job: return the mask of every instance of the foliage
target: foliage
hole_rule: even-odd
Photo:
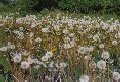
[[[80,13],[78,12],[87,13],[103,13],[101,14],[107,13],[112,14],[110,13],[115,14],[113,13],[119,14],[120,12],[120,0],[15,0],[12,2],[12,6],[11,4],[8,5],[11,5],[12,9],[11,7],[11,11],[17,11],[25,13],[29,12],[36,13],[34,12],[39,12],[45,9],[53,10],[54,9],[60,9],[65,11],[74,12]]]
[[[118,12],[120,9],[119,5],[120,7],[120,1],[118,0],[61,0],[59,4],[60,8],[63,10],[73,11],[78,12],[88,13],[93,12],[104,12],[108,13],[106,12],[113,13],[111,12],[115,13],[113,12],[118,13],[120,12]]]
[[[59,5],[56,4],[58,4],[58,0],[18,0],[15,5],[17,7],[15,8],[19,10],[17,11],[29,11],[38,12],[46,8],[49,9],[53,8],[54,6],[55,8]]]

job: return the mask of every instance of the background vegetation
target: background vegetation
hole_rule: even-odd
[[[87,13],[85,14],[93,13],[108,14],[115,14],[119,15],[120,13],[120,0],[1,0],[0,2],[4,3],[3,4],[8,6],[9,4],[9,8],[6,9],[10,9],[14,11],[25,12],[39,12],[45,9],[53,10],[54,9],[60,9],[66,11],[80,13]],[[5,10],[5,9],[0,7],[0,8]]]

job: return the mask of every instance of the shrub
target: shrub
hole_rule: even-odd
[[[118,0],[61,0],[59,4],[60,8],[63,10],[73,11],[78,12],[88,13],[93,12],[107,12],[111,13],[116,12],[117,14],[120,9],[120,1]]]
[[[31,11],[38,12],[46,8],[49,9],[53,8],[56,7],[54,8],[58,7],[58,0],[18,0],[16,4],[18,10],[19,8],[19,11]]]

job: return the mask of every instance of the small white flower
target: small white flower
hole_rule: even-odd
[[[39,61],[38,60],[37,64],[41,65],[45,64],[43,62]]]
[[[30,32],[29,37],[32,37],[34,34],[35,33]]]
[[[59,31],[60,29],[61,28],[57,25],[54,26],[55,31]]]
[[[86,47],[80,47],[79,45],[78,52],[78,53],[85,54],[87,50]]]
[[[31,25],[31,29],[32,28],[36,27],[36,23],[32,23]]]
[[[97,62],[97,67],[100,69],[105,69],[106,67],[106,62],[102,60],[101,60]]]
[[[23,57],[24,56],[26,56],[30,55],[30,52],[29,52],[25,50],[26,51],[22,52]]]
[[[92,68],[95,69],[97,66],[95,62],[93,61],[88,65]]]
[[[15,49],[15,45],[11,45],[10,48],[11,49]]]
[[[107,30],[109,26],[108,25],[108,24],[102,21],[101,22],[100,24],[102,29]]]
[[[43,56],[42,59],[42,61],[46,62],[47,60],[48,62],[48,57],[47,56]]]
[[[73,23],[73,19],[70,19],[66,22],[68,22],[68,26],[71,27],[72,27]]]
[[[119,31],[116,35],[115,33],[115,37],[117,38],[120,38],[120,33]]]
[[[79,79],[80,82],[89,82],[89,76],[87,75],[82,75]]]
[[[57,62],[55,65],[58,69],[59,66]]]
[[[99,36],[100,35],[96,34],[93,36],[93,40],[96,41],[100,40]]]
[[[38,36],[35,40],[35,42],[39,42],[38,43],[42,41],[43,40],[39,37]]]
[[[64,68],[68,66],[67,65],[66,63],[60,63],[60,68]]]
[[[110,55],[107,51],[103,51],[101,56],[103,59],[107,59],[111,56]]]
[[[29,62],[25,61],[22,61],[21,64],[21,68],[24,69],[28,69],[29,67]]]
[[[39,62],[37,58],[31,60],[33,60],[34,61],[32,62],[37,64]]]
[[[42,32],[46,32],[45,33],[49,32],[49,28],[42,28]]]
[[[64,29],[63,32],[64,34],[68,34],[70,32],[66,29]]]
[[[90,60],[92,58],[89,56],[85,56],[84,59],[86,60]]]
[[[70,37],[74,37],[74,33],[70,33],[69,36]]]
[[[19,36],[18,37],[18,38],[23,39],[24,37],[24,36],[23,32],[22,32],[15,30],[12,32],[14,33]]]
[[[11,43],[12,42],[8,42],[8,47],[7,45],[8,49],[10,49]]]
[[[113,72],[113,79],[118,80],[120,79],[120,74],[117,72]]]
[[[33,58],[32,60],[29,56],[27,60],[29,63],[29,64],[33,64]]]
[[[41,66],[38,65],[35,65],[34,68],[37,69]]]
[[[69,44],[65,44],[63,45],[65,49],[67,49],[71,48],[71,45]]]
[[[12,45],[11,42],[8,42],[8,47],[7,45],[8,49],[15,49],[15,45]]]
[[[54,67],[53,64],[54,66],[54,62],[52,60],[49,65],[49,67],[52,67],[50,68]]]
[[[0,51],[7,51],[9,49],[6,47],[2,47],[1,49],[0,47]]]
[[[22,62],[21,61],[21,56],[19,55],[17,55],[13,57],[13,61],[16,63]]]
[[[116,46],[117,45],[117,41],[113,41],[112,44],[112,45]]]
[[[104,48],[104,44],[100,44],[99,47],[99,48],[103,49],[101,48]]]
[[[88,52],[92,52],[94,49],[94,47],[92,46],[88,47],[87,50]]]
[[[66,44],[70,42],[70,38],[69,37],[65,37],[64,39],[64,43],[66,43]]]
[[[23,27],[20,27],[19,30],[22,31],[23,31]]]
[[[45,55],[46,56],[49,58],[53,56],[53,55],[52,51],[48,51]]]
[[[74,47],[75,43],[74,41],[71,41],[70,44],[71,47]]]

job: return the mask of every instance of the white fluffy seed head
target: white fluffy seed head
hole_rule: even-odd
[[[22,61],[21,64],[21,68],[24,69],[28,69],[29,67],[29,62],[25,61]]]

